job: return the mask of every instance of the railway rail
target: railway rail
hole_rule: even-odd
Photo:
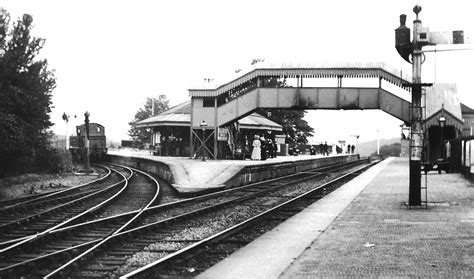
[[[39,208],[33,207],[29,203],[27,208],[23,203],[15,215],[13,212],[11,216],[4,212],[4,220],[9,220],[0,225],[1,234],[0,235],[0,253],[5,250],[7,246],[16,242],[21,243],[32,237],[38,237],[50,231],[72,223],[95,209],[102,206],[121,192],[126,186],[126,179],[124,175],[119,172],[108,169],[110,173],[115,173],[116,176],[121,176],[121,180],[111,175],[107,176],[110,179],[108,183],[114,183],[108,186],[103,185],[105,181],[101,178],[100,186],[87,184],[77,188],[69,192],[73,198],[69,198],[62,193],[59,198],[54,195],[51,199],[41,199]],[[65,200],[63,204],[56,204],[57,199]],[[49,202],[53,204],[51,207],[43,206]],[[33,204],[38,203],[35,200]],[[30,211],[26,210],[30,207]],[[81,192],[79,195],[77,191]]]
[[[79,254],[95,244],[99,240],[119,232],[135,221],[142,213],[159,199],[161,194],[158,182],[151,177],[140,171],[127,168],[131,173],[126,177],[126,183],[119,195],[112,201],[107,200],[93,208],[80,218],[75,220],[85,221],[79,225],[72,225],[65,229],[57,228],[53,230],[46,232],[39,236],[28,238],[7,248],[0,251],[0,257],[3,261],[0,265],[0,274],[7,275],[15,274],[15,276],[20,274],[31,275],[32,272],[26,270],[34,267],[36,263],[40,262],[49,267],[57,265],[64,264],[68,258]],[[125,210],[134,210],[134,213],[122,218],[117,218],[113,221],[103,223],[99,226],[96,225],[96,219],[100,216],[109,216]],[[115,164],[114,168],[125,168]],[[40,273],[35,275],[42,276]]]
[[[377,162],[369,165],[358,168],[320,185],[308,191],[295,196],[285,202],[270,206],[265,210],[260,213],[230,227],[208,236],[203,236],[180,249],[175,249],[159,259],[147,265],[123,275],[119,278],[148,278],[150,275],[174,278],[179,278],[195,276],[209,268],[229,255],[252,241],[264,233],[272,229],[284,221],[305,209],[308,206],[338,187],[342,185],[347,181]],[[159,248],[158,244],[153,248]]]
[[[107,180],[112,174],[111,170],[103,166],[98,165],[99,168],[104,170],[105,174],[94,180],[76,186],[61,190],[58,190],[15,198],[14,199],[2,200],[0,202],[0,214],[7,212],[13,212],[21,210],[25,208],[31,208],[36,207],[42,204],[50,204],[56,199],[63,197],[71,196],[72,194],[77,193],[83,192],[87,190],[101,187],[101,183]]]
[[[329,180],[343,172],[340,165],[332,168],[319,169],[315,172],[306,172],[291,176],[294,182],[290,183],[287,179],[275,179],[270,182],[262,182],[237,189],[228,190],[223,192],[228,198],[214,194],[204,195],[208,198],[200,197],[186,200],[187,204],[200,199],[211,205],[203,203],[193,205],[185,209],[177,209],[174,213],[146,214],[137,219],[134,228],[115,233],[104,239],[97,239],[76,248],[85,251],[74,258],[65,265],[49,273],[46,277],[71,276],[75,277],[98,276],[117,276],[135,269],[137,264],[144,265],[148,262],[152,262],[161,258],[167,258],[181,248],[191,247],[213,231],[222,231],[237,224],[247,218],[248,210],[254,213],[268,210],[269,206],[285,202],[301,192],[300,184],[309,179]],[[186,237],[195,227],[199,231],[199,224],[209,224],[209,222],[217,223],[216,227],[210,230],[204,231],[205,236],[195,239],[190,239]],[[164,205],[151,208],[145,212],[151,212]],[[355,172],[343,176],[348,177],[353,176]],[[216,220],[228,220],[232,222],[221,222]],[[314,185],[308,187],[314,189]],[[40,275],[46,275],[45,271]],[[259,192],[255,188],[260,188]],[[213,202],[209,200],[217,199]],[[79,269],[74,268],[79,265]]]

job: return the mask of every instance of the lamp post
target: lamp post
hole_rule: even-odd
[[[86,157],[85,159],[85,163],[86,173],[88,174],[90,171],[90,167],[89,148],[89,118],[90,114],[87,110],[84,114],[85,118],[84,123],[85,121],[85,129],[86,133],[84,141]]]
[[[200,123],[200,126],[202,130],[202,161],[205,161],[205,153],[206,149],[205,144],[205,132],[208,125],[204,120]]]
[[[438,122],[440,127],[440,137],[441,141],[440,150],[440,158],[443,159],[444,140],[444,129],[446,121],[446,117],[445,119],[444,115],[442,115],[438,118]]]

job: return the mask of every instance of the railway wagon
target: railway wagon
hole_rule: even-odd
[[[105,130],[104,126],[100,124],[96,123],[89,123],[89,145],[90,159],[93,161],[101,161],[104,156],[107,152]],[[84,153],[86,131],[85,124],[81,124],[83,125],[76,126],[76,132],[77,136],[70,136],[70,151],[74,159],[78,161],[82,160],[85,155]]]

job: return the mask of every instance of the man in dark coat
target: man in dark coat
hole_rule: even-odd
[[[266,160],[267,154],[266,155],[267,151],[267,144],[266,140],[263,135],[260,137],[261,145],[261,160]]]
[[[268,154],[269,158],[273,158],[275,157],[274,154],[274,148],[273,141],[271,139],[267,139],[267,144]]]

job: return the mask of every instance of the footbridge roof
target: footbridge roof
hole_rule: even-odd
[[[349,64],[345,66],[313,67],[300,67],[270,66],[266,65],[266,67],[253,69],[229,82],[214,89],[189,89],[190,97],[216,97],[247,82],[262,77],[289,77],[318,78],[335,78],[339,77],[352,78],[379,78],[410,91],[410,88],[405,85],[410,84],[410,78],[406,75],[403,76],[400,71],[388,67],[383,63],[375,63],[377,64],[357,65],[353,65]]]

